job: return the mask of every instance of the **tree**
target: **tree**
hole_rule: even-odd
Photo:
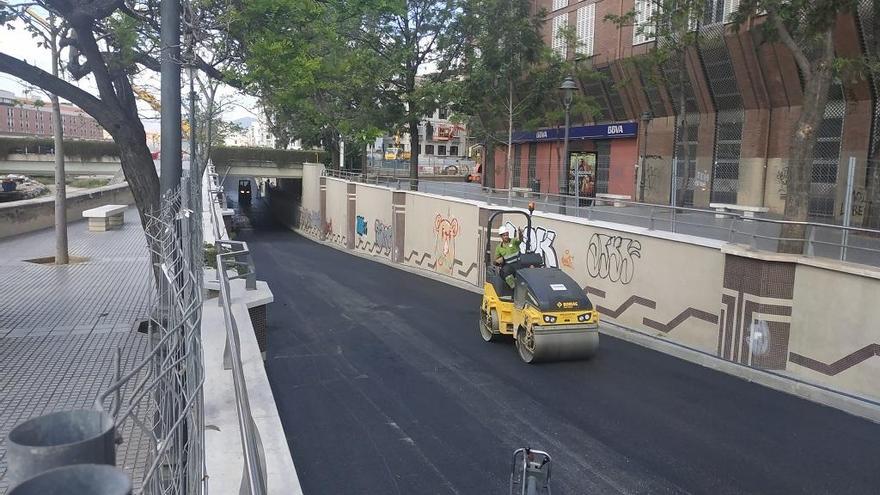
[[[494,146],[499,145],[506,149],[505,167],[508,191],[512,186],[513,129],[531,128],[555,124],[562,119],[563,113],[557,88],[565,76],[577,72],[577,68],[566,62],[544,44],[541,34],[545,16],[545,11],[531,12],[531,2],[524,0],[476,0],[467,5],[460,27],[459,38],[468,40],[455,69],[462,78],[449,83],[448,93],[460,95],[456,108],[468,120],[470,134],[483,142],[486,149],[486,168],[483,174],[487,186],[494,187]],[[592,113],[589,97],[579,93],[573,102],[572,114],[590,120]],[[568,44],[576,47],[576,40],[568,33]]]
[[[691,159],[689,141],[688,100],[690,84],[687,70],[689,54],[698,47],[700,36],[700,26],[706,12],[706,7],[713,4],[704,0],[638,0],[634,9],[622,15],[608,14],[604,18],[620,27],[632,26],[636,35],[656,39],[655,47],[645,56],[640,58],[635,62],[654,79],[656,84],[663,84],[667,87],[676,89],[671,95],[676,106],[676,137],[681,146],[674,156],[671,185],[671,205],[680,207],[682,198],[678,196],[678,178],[681,172],[685,171]]]
[[[362,153],[368,141],[381,134],[383,125],[401,111],[383,97],[381,65],[372,50],[358,44],[355,39],[361,32],[362,20],[372,5],[359,0],[336,0],[320,3],[297,0],[266,0],[242,5],[232,26],[234,35],[247,47],[243,65],[239,69],[239,76],[251,92],[259,96],[278,147],[284,148],[297,138],[308,144],[323,144],[336,161],[341,140],[351,144],[347,149]]]
[[[420,150],[419,124],[423,116],[431,113],[438,107],[438,96],[443,92],[436,86],[448,76],[447,65],[441,62],[445,59],[453,59],[462,44],[454,37],[450,40],[446,34],[457,32],[454,28],[461,13],[459,2],[455,0],[442,1],[430,0],[390,0],[386,3],[379,3],[364,11],[354,40],[357,45],[373,51],[376,56],[377,70],[383,76],[379,89],[391,108],[399,109],[399,113],[390,115],[392,126],[406,129],[410,136],[410,189],[418,190],[418,158]],[[438,63],[442,69],[429,77],[420,77],[429,67]]]
[[[11,20],[20,16],[22,8],[35,8],[52,15],[58,20],[60,56],[67,59],[65,66],[68,74],[76,81],[91,77],[96,89],[96,95],[9,54],[0,52],[0,72],[6,73],[71,102],[93,117],[112,137],[119,148],[122,168],[144,223],[146,213],[159,207],[159,181],[146,140],[144,128],[139,117],[131,80],[143,70],[159,71],[159,63],[155,56],[158,51],[159,15],[159,2],[146,1],[95,0],[76,2],[57,0],[36,0],[30,3],[0,6],[0,24],[12,29]],[[226,2],[205,0],[198,3],[201,14],[198,27],[190,24],[189,29],[199,31],[198,40],[204,40],[206,49],[223,44]],[[213,77],[222,78],[222,74],[196,51],[194,64]]]
[[[63,134],[63,125],[60,108],[60,103],[57,95],[47,91],[51,103],[54,146],[55,182],[54,220],[55,236],[55,264],[60,265],[68,264],[69,260],[66,203],[66,182]],[[58,79],[61,66],[58,40],[61,33],[53,15],[46,19],[33,9],[26,8],[12,13],[22,20],[27,31],[40,40],[37,44],[42,47],[48,47],[51,52],[51,74]],[[31,103],[37,108],[44,106],[44,102],[38,98]]]
[[[781,42],[792,54],[799,70],[803,85],[803,101],[800,113],[791,130],[791,136],[788,147],[788,158],[784,220],[803,222],[807,220],[809,207],[809,195],[817,133],[824,117],[828,96],[837,68],[850,65],[835,57],[833,31],[839,14],[854,12],[857,6],[856,0],[743,0],[733,18],[735,26],[742,26],[749,18],[766,15],[766,21],[759,26],[766,41]],[[779,252],[802,253],[806,229],[804,225],[794,224],[784,224],[781,235],[784,240],[779,243]]]

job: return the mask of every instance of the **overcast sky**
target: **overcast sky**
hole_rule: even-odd
[[[12,31],[4,27],[0,30],[0,51],[11,56],[22,59],[49,72],[51,65],[51,56],[49,51],[44,48],[37,47],[37,39],[32,38],[31,34],[22,29],[23,23],[19,20],[15,20],[12,24],[17,28]],[[233,120],[247,116],[256,117],[257,103],[255,98],[241,94],[229,87],[224,87],[221,91],[224,95],[233,96],[237,104],[228,107],[224,114],[224,119]],[[13,92],[17,96],[23,96],[28,86],[21,81],[5,73],[0,73],[0,89]],[[148,131],[158,131],[159,125],[155,115],[146,104],[139,103],[144,124]],[[154,89],[153,93],[158,99],[158,74],[152,74],[148,77],[138,79],[138,83]],[[90,76],[78,82],[72,83],[94,94],[98,93]]]

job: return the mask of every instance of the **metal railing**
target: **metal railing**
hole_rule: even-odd
[[[245,242],[225,239],[220,227],[223,221],[219,211],[223,206],[222,188],[217,182],[218,177],[213,168],[209,166],[209,193],[212,201],[211,208],[211,216],[216,248],[216,271],[220,289],[218,303],[222,308],[226,332],[226,340],[223,359],[224,369],[231,369],[236,400],[236,405],[243,457],[243,465],[242,492],[254,495],[261,495],[267,493],[265,460],[261,439],[252,415],[242,361],[239,331],[232,310],[232,299],[230,281],[236,279],[245,279],[245,290],[256,290],[256,278],[254,262]],[[229,271],[235,271],[236,275],[230,275]]]
[[[457,182],[418,181],[418,191],[484,202],[490,205],[501,205],[524,208],[531,202],[537,211],[560,214],[596,221],[604,221],[748,245],[753,249],[776,252],[781,243],[802,243],[801,255],[833,259],[876,266],[880,266],[880,230],[845,226],[811,221],[799,222],[756,216],[752,217],[739,212],[689,207],[679,207],[618,199],[586,198],[517,189],[510,190]],[[410,189],[410,178],[357,173],[328,169],[325,176],[398,189]],[[799,226],[805,231],[804,237],[785,237],[784,231]],[[613,202],[622,207],[605,206]]]
[[[156,289],[149,320],[138,329],[148,334],[150,352],[132,369],[120,377],[120,352],[117,348],[115,359],[116,379],[95,401],[95,408],[108,413],[114,418],[118,433],[117,443],[128,442],[131,448],[145,451],[147,458],[142,472],[137,465],[132,473],[136,493],[155,494],[199,494],[205,492],[203,386],[204,378],[200,332],[202,300],[200,286],[201,266],[194,266],[192,248],[188,234],[196,225],[186,200],[189,185],[184,178],[180,188],[164,198],[160,212],[147,215],[146,233],[152,264],[151,278]]]

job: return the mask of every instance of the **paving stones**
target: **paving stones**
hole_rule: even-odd
[[[7,492],[5,438],[11,428],[29,418],[64,409],[92,407],[98,394],[109,386],[113,378],[112,360],[116,348],[121,348],[123,373],[137,364],[148,351],[147,337],[132,330],[134,321],[148,316],[151,293],[148,254],[145,237],[138,221],[128,222],[120,229],[98,234],[89,232],[85,220],[69,224],[69,254],[89,258],[87,262],[67,266],[37,265],[23,260],[54,254],[54,232],[50,229],[22,235],[0,241],[0,388],[4,397],[0,404],[0,495]],[[129,439],[121,445],[117,455],[118,464],[128,470],[136,482],[142,476],[150,444],[142,438],[122,432]],[[136,210],[131,209],[130,218],[138,218]]]

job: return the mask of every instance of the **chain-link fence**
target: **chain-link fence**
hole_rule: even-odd
[[[164,198],[160,211],[150,214],[145,229],[152,262],[151,278],[155,288],[150,318],[141,324],[139,330],[149,335],[151,352],[134,369],[118,380],[98,397],[95,407],[111,413],[117,424],[118,442],[146,445],[149,455],[143,469],[131,472],[136,493],[153,494],[198,494],[204,492],[203,392],[204,375],[200,337],[201,293],[201,223],[188,206],[199,201],[189,201],[193,192],[188,180],[184,178],[180,188]]]

